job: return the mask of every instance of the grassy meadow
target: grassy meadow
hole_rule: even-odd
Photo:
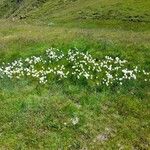
[[[76,81],[71,79],[59,81],[55,79],[43,85],[38,82],[31,79],[22,78],[18,80],[16,79],[2,78],[0,81],[0,150],[69,150],[148,150],[150,146],[150,103],[150,81],[145,82],[142,78],[141,80],[124,82],[123,85],[99,86],[91,85],[84,82]],[[87,0],[87,2],[81,0],[67,1],[57,0],[53,1],[49,0],[35,1],[34,0],[22,1],[17,5],[14,1],[2,0],[0,3],[0,67],[4,62],[8,63],[21,58],[25,59],[31,56],[39,56],[49,48],[53,47],[58,48],[64,52],[75,47],[81,52],[89,52],[94,58],[102,60],[105,56],[118,57],[129,61],[128,66],[138,66],[150,72],[150,14],[149,10],[150,4],[148,0],[140,1],[129,0],[123,1],[114,0],[110,1]],[[20,16],[25,17],[20,20]]]

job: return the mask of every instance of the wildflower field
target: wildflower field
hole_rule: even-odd
[[[137,66],[128,67],[129,63],[125,60],[121,60],[121,59],[117,57],[113,58],[109,56],[105,56],[105,58],[101,60],[96,59],[91,56],[88,52],[84,53],[76,48],[73,50],[70,49],[66,54],[58,49],[54,48],[49,48],[51,49],[46,50],[45,55],[37,56],[32,56],[25,59],[21,59],[15,60],[13,62],[5,64],[3,61],[3,65],[0,69],[0,76],[2,79],[6,77],[13,79],[13,78],[20,79],[21,77],[32,78],[42,84],[47,84],[45,83],[50,82],[55,79],[59,81],[64,79],[71,80],[75,82],[77,80],[90,86],[90,85],[94,84],[98,86],[102,86],[104,85],[108,86],[118,84],[122,85],[124,82],[128,82],[128,80],[138,80],[142,79],[141,82],[150,82],[150,73],[142,69]]]
[[[86,3],[82,0],[68,0],[64,1],[58,0],[45,0],[37,1],[33,0],[27,1],[22,0],[16,1],[2,0],[0,3],[0,150],[149,150],[150,146],[150,59],[150,42],[149,1],[145,0],[136,2],[132,0],[130,1],[116,0],[106,1],[102,0],[100,5],[98,0],[87,0]]]

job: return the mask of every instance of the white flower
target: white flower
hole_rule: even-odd
[[[2,66],[0,66],[0,78],[4,78],[5,76],[11,78],[16,78],[18,79],[24,76],[28,76],[28,78],[31,77],[35,79],[38,79],[41,84],[45,84],[49,75],[55,76],[58,75],[59,79],[59,80],[63,78],[67,78],[71,75],[78,79],[79,80],[83,77],[85,77],[87,81],[88,80],[92,80],[97,84],[103,83],[107,86],[114,83],[115,82],[117,82],[122,85],[122,82],[125,80],[137,79],[139,74],[143,74],[143,80],[148,81],[150,81],[149,77],[150,73],[150,72],[146,72],[145,70],[141,70],[136,66],[135,65],[132,69],[131,67],[127,67],[126,62],[128,61],[124,60],[121,60],[119,57],[113,58],[109,56],[104,56],[106,57],[102,60],[97,60],[92,57],[87,51],[86,53],[80,52],[76,47],[75,50],[69,50],[67,54],[66,54],[59,50],[55,48],[51,48],[47,50],[46,51],[46,57],[41,55],[42,56],[32,56],[25,59],[26,60],[20,59],[16,60],[10,63],[6,63],[2,62]],[[48,60],[47,62],[47,58],[48,56]]]
[[[73,125],[74,125],[78,124],[79,120],[79,118],[77,117],[75,117],[71,119]]]

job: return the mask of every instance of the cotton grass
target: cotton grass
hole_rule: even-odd
[[[131,80],[137,80],[142,78],[146,82],[150,81],[150,73],[144,70],[138,68],[138,66],[128,67],[129,62],[127,60],[123,60],[118,57],[105,56],[103,59],[98,60],[92,57],[92,55],[87,52],[86,53],[80,52],[77,48],[68,50],[68,52],[64,53],[60,50],[55,48],[51,48],[47,50],[46,51],[46,52],[40,56],[32,56],[25,59],[21,58],[9,63],[2,63],[0,69],[0,78],[2,79],[6,77],[10,78],[11,79],[19,79],[25,77],[30,78],[37,81],[41,84],[46,84],[46,83],[51,81],[53,78],[57,78],[59,80],[76,78],[74,79],[79,80],[83,80],[91,81],[96,85],[104,85],[108,86],[114,84],[118,84],[122,85],[125,82]]]

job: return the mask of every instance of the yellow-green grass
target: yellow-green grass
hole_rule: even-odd
[[[150,9],[149,11],[150,4],[150,0],[137,0],[139,1],[131,0],[125,0],[127,1],[121,0],[83,0],[53,0],[55,1],[49,0],[21,0],[17,4],[17,0],[8,1],[10,0],[3,0],[0,5],[0,18],[10,18],[14,20],[22,19],[27,21],[31,23],[35,23],[48,25],[73,27],[92,28],[101,28],[116,29],[120,28],[121,29],[139,31],[143,30],[147,31],[150,27]]]
[[[92,150],[107,149],[148,149],[150,140],[149,133],[149,99],[150,101],[149,83],[142,82],[128,83],[122,86],[114,87],[90,87],[80,83],[75,83],[68,81],[63,82],[51,81],[50,84],[43,86],[35,82],[31,82],[23,79],[19,81],[6,79],[2,79],[0,83],[0,149],[50,149],[54,150],[61,149],[88,149]],[[132,32],[130,31],[110,29],[91,29],[75,27],[74,28],[60,27],[51,27],[39,25],[31,25],[24,22],[12,22],[7,20],[0,20],[0,62],[4,61],[7,62],[17,59],[20,57],[26,57],[32,55],[39,55],[48,48],[52,46],[59,48],[64,51],[76,46],[82,51],[89,51],[94,57],[101,58],[107,55],[120,57],[129,60],[130,65],[139,65],[148,70],[150,62],[150,36],[149,31]],[[71,119],[78,116],[80,122],[76,125],[73,125]]]
[[[119,56],[122,58],[128,59],[132,64],[138,64],[147,68],[149,67],[150,47],[150,35],[149,31],[138,32],[134,32],[121,30],[115,31],[116,30],[98,29],[84,29],[78,28],[56,27],[51,27],[26,24],[19,22],[14,22],[2,20],[0,22],[0,62],[9,60],[7,59],[13,60],[19,57],[19,56],[24,57],[31,55],[35,55],[40,53],[48,48],[52,47],[57,47],[63,50],[67,50],[73,47],[77,47],[83,51],[89,51],[93,56],[101,58],[107,55],[115,56]]]
[[[52,81],[44,86],[30,80],[24,79],[18,81],[5,78],[0,80],[0,149],[5,150],[19,149],[36,150],[56,150],[60,149],[65,150],[81,150],[85,149],[92,150],[115,150],[119,149],[128,150],[132,149],[143,150],[148,150],[150,146],[150,118],[149,113],[150,107],[149,103],[150,99],[150,83],[144,82],[128,82],[121,86],[101,87],[95,87],[89,86],[83,83],[67,80],[60,82],[56,80]],[[21,57],[24,58],[31,55],[39,55],[48,48],[52,47],[56,47],[66,52],[69,48],[75,47],[84,52],[89,51],[93,57],[100,59],[107,55],[114,57],[118,56],[129,61],[129,65],[137,65],[149,71],[150,65],[150,0],[144,0],[72,0],[21,0],[18,4],[16,0],[0,0],[0,64],[3,62],[10,62]],[[79,122],[74,126],[71,119],[79,117]]]

